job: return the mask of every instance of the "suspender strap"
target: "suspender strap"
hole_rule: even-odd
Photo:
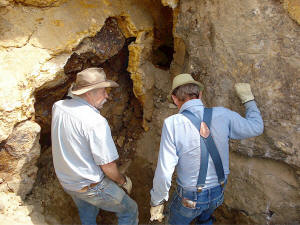
[[[200,138],[200,144],[201,148],[200,161],[200,169],[198,178],[197,183],[197,188],[200,187],[204,187],[206,179],[208,166],[208,153],[204,139],[201,135]],[[185,110],[181,113],[189,119],[198,130],[200,133],[200,130],[201,120],[197,117],[191,112],[187,110]]]
[[[216,171],[218,178],[218,182],[222,184],[224,183],[225,179],[224,171],[222,161],[218,150],[212,137],[211,132],[210,132],[209,136],[205,139],[204,140],[206,144],[208,151],[214,163]],[[210,130],[211,121],[212,117],[212,108],[204,108],[204,121]]]
[[[212,159],[215,166],[216,171],[218,178],[218,183],[223,184],[225,180],[225,178],[223,166],[219,153],[215,144],[212,137],[211,132],[207,138],[203,138],[200,134],[201,157],[200,158],[200,168],[197,185],[198,190],[202,191],[201,190],[201,186],[202,188],[205,184],[208,166],[208,153],[209,153]],[[201,119],[197,117],[191,112],[187,110],[185,110],[181,113],[188,118],[199,131],[200,132]],[[208,127],[209,128],[210,128],[212,115],[212,108],[204,108],[204,121]]]

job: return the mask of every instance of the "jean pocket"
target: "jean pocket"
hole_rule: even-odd
[[[189,218],[194,216],[195,212],[196,209],[194,208],[186,207],[183,203],[182,198],[179,196],[177,196],[175,200],[171,206],[170,211],[172,213],[177,213],[184,217],[185,217]],[[193,205],[194,204],[190,202],[189,205]]]
[[[198,202],[193,201],[183,197],[182,199],[181,197],[181,203],[184,207],[192,209],[195,209],[196,207],[196,203]]]

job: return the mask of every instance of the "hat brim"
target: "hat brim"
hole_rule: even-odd
[[[92,85],[86,86],[87,87],[76,88],[76,85],[74,85],[73,89],[71,91],[72,94],[76,95],[80,95],[85,93],[94,89],[101,88],[114,87],[118,87],[119,85],[114,81],[110,80],[106,80],[106,81]]]
[[[173,92],[177,87],[187,84],[195,84],[199,86],[199,90],[202,91],[204,90],[204,85],[203,87],[202,83],[195,81],[191,81],[193,80],[189,81],[188,81],[184,83],[179,84],[181,85],[176,86],[170,91],[168,96],[167,97],[168,101],[171,103],[173,103],[172,97],[171,97]]]

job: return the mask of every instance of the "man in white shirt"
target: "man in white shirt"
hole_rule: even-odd
[[[127,195],[131,192],[132,184],[130,179],[120,173],[115,161],[119,156],[111,135],[111,131],[107,121],[99,112],[108,97],[105,87],[118,87],[118,83],[106,79],[106,74],[102,68],[88,68],[77,74],[76,82],[71,90],[72,98],[58,101],[53,105],[51,134],[52,138],[52,152],[55,171],[58,178],[65,191],[71,196],[78,208],[80,217],[82,224],[87,225],[96,224],[96,218],[100,209],[115,212],[118,218],[119,224],[138,224],[138,211],[136,202]]]

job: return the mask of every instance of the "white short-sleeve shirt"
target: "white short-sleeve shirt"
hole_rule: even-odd
[[[51,129],[52,147],[52,152],[55,171],[60,182],[63,187],[68,190],[75,191],[79,190],[92,183],[100,182],[103,178],[104,174],[99,165],[103,165],[111,162],[119,158],[117,150],[112,138],[110,128],[106,119],[100,114],[98,110],[79,97],[75,97],[72,99],[60,100],[53,105],[52,114],[52,125]]]

